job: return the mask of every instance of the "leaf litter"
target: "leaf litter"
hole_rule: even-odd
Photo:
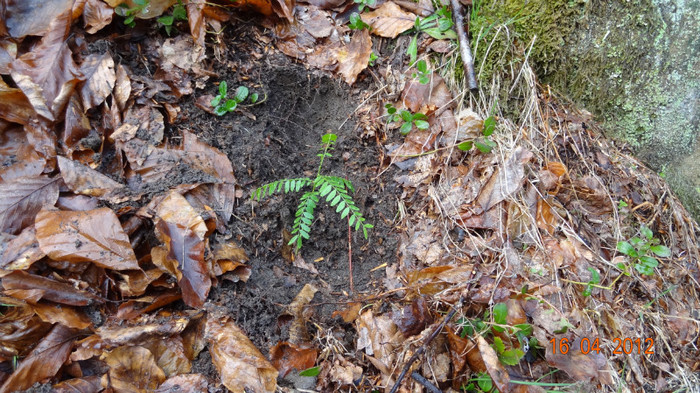
[[[536,87],[531,69],[523,64],[526,76],[508,81],[531,109],[510,117],[503,114],[492,96],[466,97],[463,82],[434,68],[425,84],[417,79],[406,55],[388,50],[378,37],[402,40],[418,14],[425,18],[435,10],[429,5],[386,0],[361,16],[371,29],[351,30],[344,24],[351,2],[246,1],[224,6],[200,1],[184,1],[188,21],[178,24],[176,36],[154,35],[155,21],[177,2],[152,0],[138,15],[135,29],[127,29],[114,9],[119,2],[94,0],[74,2],[56,1],[6,6],[0,51],[0,151],[2,155],[0,198],[2,313],[0,329],[3,392],[29,389],[36,383],[49,383],[55,391],[273,391],[302,385],[323,390],[390,390],[410,359],[418,358],[412,370],[421,377],[401,379],[401,389],[419,391],[434,383],[445,391],[490,383],[501,392],[542,391],[548,384],[590,384],[598,389],[654,387],[657,391],[696,386],[699,361],[693,345],[698,335],[698,228],[661,179],[604,139],[587,114],[561,105],[557,97]],[[375,147],[378,156],[362,164],[343,153],[347,166],[369,165],[372,181],[365,205],[385,198],[398,205],[398,213],[372,215],[399,239],[378,233],[374,245],[352,249],[368,266],[362,267],[364,293],[351,296],[324,279],[330,264],[344,264],[346,252],[283,256],[285,208],[256,207],[280,236],[251,248],[264,231],[239,215],[253,207],[243,200],[243,189],[276,171],[233,153],[229,144],[217,143],[218,130],[204,131],[183,124],[204,124],[191,111],[207,107],[207,100],[191,99],[226,74],[262,90],[258,60],[271,61],[277,51],[350,84],[360,106],[345,109],[332,127],[341,128],[353,117],[358,143]],[[290,128],[261,134],[259,144],[283,151],[301,121],[321,122],[318,109],[294,118],[301,82],[317,91],[330,89],[322,79],[294,78],[291,66],[268,79],[296,94],[265,90],[270,111]],[[639,235],[643,226],[669,248],[652,276],[639,274],[615,245]],[[261,294],[255,275],[274,277],[285,293],[275,316],[247,315],[248,305],[230,305],[238,293]],[[397,138],[398,125],[385,122],[385,103],[426,116],[428,127]],[[451,63],[456,55],[442,41],[420,34],[419,54],[432,47],[438,62]],[[483,139],[485,120],[498,123],[492,152],[461,148],[463,142]],[[616,341],[654,339],[653,354],[615,352]],[[249,264],[264,249],[286,263],[269,268]],[[266,33],[250,22],[242,29],[237,14],[252,10],[255,22],[271,29]],[[239,109],[252,123],[263,113],[254,107]],[[584,353],[584,348],[595,340],[601,351]],[[565,339],[571,351],[563,354],[556,344]],[[381,55],[378,66],[370,66],[373,53]],[[444,314],[455,309],[455,319],[442,321]],[[342,239],[342,226],[327,233]],[[219,124],[246,129],[240,121]],[[217,73],[219,63],[235,73]],[[289,114],[274,111],[288,104]],[[519,384],[536,379],[541,386]],[[206,361],[215,371],[201,370]],[[261,296],[257,303],[275,303]]]

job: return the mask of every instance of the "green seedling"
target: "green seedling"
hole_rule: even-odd
[[[590,267],[588,267],[588,269],[591,273],[591,278],[582,292],[582,295],[585,297],[591,296],[593,287],[600,283],[600,274],[594,269]]]
[[[487,154],[491,152],[494,147],[496,147],[496,143],[489,138],[495,130],[496,121],[495,123],[495,117],[491,116],[484,121],[482,132],[482,137],[481,137],[474,141],[464,141],[457,145],[458,148],[463,151],[469,151],[474,145],[481,153]]]
[[[371,52],[368,64],[371,68],[372,67],[375,65],[375,62],[378,58],[378,56],[373,52]]]
[[[412,65],[417,61],[417,39],[420,32],[424,33],[436,39],[457,39],[457,34],[452,28],[454,25],[451,14],[448,8],[443,6],[431,15],[425,18],[416,17],[413,29],[411,31],[416,33],[410,42],[406,52],[410,59],[409,64]]]
[[[387,118],[389,123],[403,122],[399,129],[402,135],[406,135],[412,131],[414,126],[415,127],[420,130],[427,130],[429,126],[426,115],[422,113],[412,113],[407,110],[398,111],[391,103],[385,105],[387,112]]]
[[[359,13],[354,12],[350,14],[348,26],[351,29],[356,30],[369,29],[370,27],[369,25],[362,20],[359,14]]]
[[[219,93],[210,103],[213,108],[214,106],[214,111],[218,116],[222,116],[229,112],[233,112],[237,108],[239,104],[246,100],[249,96],[249,89],[244,86],[239,86],[236,91],[235,96],[231,99],[227,99],[227,84],[225,81],[221,81],[219,85]],[[250,95],[250,103],[256,103],[258,99],[258,95],[254,93]]]
[[[417,62],[416,66],[418,73],[413,73],[412,77],[414,78],[418,77],[418,82],[424,85],[430,83],[430,78],[432,71],[428,70],[427,62],[425,60],[421,60]]]
[[[166,33],[170,36],[173,26],[176,21],[187,21],[187,12],[184,6],[180,0],[178,0],[178,3],[173,6],[173,10],[171,15],[164,15],[158,18],[157,19],[157,23],[165,28]]]
[[[640,228],[641,237],[633,237],[627,241],[618,242],[617,247],[617,251],[629,257],[635,269],[640,273],[644,275],[654,275],[654,269],[660,264],[656,257],[670,257],[672,253],[670,249],[664,245],[660,245],[660,240],[654,237],[653,232],[647,227],[643,225]],[[616,266],[621,269],[625,274],[629,275],[628,268],[624,263],[620,263]]]
[[[319,366],[315,366],[302,371],[298,374],[301,376],[310,377],[315,377],[319,375],[320,373],[320,368]]]
[[[123,24],[131,28],[135,27],[135,17],[143,12],[147,8],[149,4],[149,0],[133,0],[134,7],[130,8],[126,3],[122,3],[115,8],[115,12],[116,14],[125,18]]]
[[[340,177],[321,175],[322,168],[325,158],[333,156],[329,152],[333,150],[337,135],[330,133],[323,135],[320,151],[317,155],[320,159],[316,177],[312,179],[308,177],[300,178],[283,179],[261,186],[252,192],[251,198],[258,201],[267,196],[271,196],[276,192],[297,192],[306,187],[311,187],[311,190],[302,195],[296,212],[291,234],[293,235],[288,244],[294,246],[297,252],[301,249],[303,241],[309,239],[315,209],[322,198],[339,214],[341,220],[347,219],[349,228],[354,226],[355,232],[361,229],[366,240],[368,236],[368,229],[374,228],[372,224],[366,223],[365,219],[350,194],[355,191],[351,182],[347,179]]]
[[[376,0],[354,0],[354,3],[359,4],[359,5],[358,9],[360,13],[362,13],[366,7],[372,7],[376,4]]]

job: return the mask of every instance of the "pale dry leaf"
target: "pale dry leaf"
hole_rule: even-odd
[[[221,377],[221,383],[234,393],[243,393],[247,390],[259,393],[272,392],[276,391],[278,371],[272,365],[260,352],[240,328],[232,321],[225,317],[215,317],[210,314],[207,318],[205,336],[209,344],[212,361]]]
[[[7,120],[7,121],[22,124],[26,124],[27,120],[36,114],[35,113],[34,109],[21,89],[9,87],[1,78],[0,80],[0,118]]]
[[[61,14],[72,11],[74,0],[23,0],[21,1],[11,1],[4,3],[3,10],[4,23],[10,35],[14,38],[22,38],[29,35],[36,36],[42,36],[50,29],[49,24]]]
[[[495,351],[481,335],[477,335],[477,345],[487,371],[493,382],[496,388],[503,392],[508,391],[508,386],[510,382],[510,378],[508,373],[502,364],[501,364]]]
[[[123,230],[120,222],[115,213],[109,208],[101,208],[89,211],[56,211],[42,210],[37,214],[35,226],[40,247],[52,260],[76,263],[81,262],[91,262],[102,267],[115,270],[129,270],[140,269],[128,237]]]
[[[99,105],[111,94],[116,82],[115,64],[110,54],[107,52],[101,55],[91,54],[86,57],[80,69],[85,78],[80,89],[80,93],[84,112]]]
[[[372,51],[372,43],[368,30],[364,29],[354,33],[349,44],[335,52],[335,57],[338,63],[337,71],[343,78],[348,85],[352,85],[356,80],[359,74],[367,67]]]
[[[117,106],[120,110],[126,110],[126,104],[131,94],[131,81],[128,75],[127,69],[123,64],[118,64],[116,70],[116,77],[114,90],[113,95],[115,99]]]
[[[95,33],[111,23],[115,11],[102,0],[87,0],[85,4],[82,16],[86,31],[90,34],[95,34]]]
[[[57,158],[62,177],[67,185],[74,193],[92,196],[100,198],[105,196],[118,190],[124,189],[125,186],[119,183],[89,167],[84,165],[79,162],[68,159],[62,156],[58,156]]]
[[[393,2],[389,1],[383,4],[377,9],[361,14],[361,19],[371,27],[371,32],[376,35],[389,38],[395,38],[400,34],[414,27],[416,16],[415,14],[404,11],[397,5]]]
[[[484,186],[476,201],[483,211],[487,211],[491,208],[516,192],[522,185],[525,174],[524,165],[534,156],[531,152],[519,146],[515,148],[502,166],[498,168]]]

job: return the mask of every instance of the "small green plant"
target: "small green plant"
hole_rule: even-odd
[[[350,14],[348,26],[351,29],[356,30],[369,29],[370,27],[369,25],[362,20],[359,14],[359,13],[354,12]]]
[[[486,154],[491,152],[494,147],[496,147],[496,143],[489,138],[495,130],[496,121],[495,123],[495,117],[491,116],[484,121],[482,132],[482,137],[481,137],[474,141],[467,141],[459,143],[457,146],[460,150],[465,151],[469,151],[474,145],[481,152]]]
[[[660,257],[671,257],[671,250],[667,247],[660,244],[660,240],[654,237],[653,232],[647,227],[643,225],[639,229],[641,237],[636,236],[626,241],[619,241],[616,248],[619,252],[629,257],[635,269],[640,273],[644,275],[654,275],[654,268],[658,267],[659,262],[653,255]],[[621,269],[625,274],[629,275],[628,266],[623,263],[620,263],[616,266]]]
[[[430,80],[430,76],[432,72],[428,70],[427,63],[424,59],[417,62],[416,66],[418,73],[413,73],[412,77],[414,78],[418,77],[418,82],[424,85],[428,84]]]
[[[234,98],[230,99],[227,99],[227,85],[226,81],[221,81],[219,85],[219,93],[210,103],[213,108],[214,106],[214,111],[219,117],[229,112],[233,112],[238,106],[238,105],[250,97],[250,103],[255,104],[258,99],[258,95],[255,93],[249,95],[249,89],[244,86],[239,86],[236,91]]]
[[[320,159],[316,177],[312,179],[308,177],[300,178],[284,179],[263,185],[252,192],[251,198],[258,201],[266,196],[271,196],[276,192],[297,192],[306,187],[311,187],[311,191],[306,192],[301,196],[292,229],[292,237],[288,244],[295,246],[297,252],[301,249],[303,241],[309,239],[315,209],[321,199],[325,198],[331,208],[335,208],[341,219],[347,219],[349,228],[354,226],[355,232],[361,229],[366,240],[368,236],[367,230],[373,228],[372,224],[366,223],[365,219],[350,194],[355,191],[351,182],[345,178],[321,175],[322,168],[325,158],[333,156],[329,152],[333,150],[337,135],[329,133],[322,136],[321,152],[317,155]]]
[[[423,18],[417,17],[414,24],[412,31],[416,33],[410,42],[406,52],[410,59],[409,64],[412,65],[416,62],[417,56],[417,40],[419,33],[423,32],[436,39],[457,39],[457,33],[452,29],[453,25],[451,13],[447,7],[443,6],[430,16]]]
[[[359,4],[359,5],[358,9],[360,13],[362,13],[366,7],[372,7],[376,4],[376,0],[354,0],[354,3]]]
[[[135,17],[143,12],[147,8],[149,4],[149,0],[133,0],[134,7],[130,8],[126,3],[122,3],[115,8],[115,13],[120,16],[124,17],[125,19],[123,23],[127,26],[132,28],[135,27]]]
[[[165,28],[166,33],[170,36],[173,26],[174,22],[179,21],[187,21],[187,12],[184,6],[180,0],[178,0],[178,3],[173,6],[173,10],[171,15],[164,15],[157,18],[157,23]]]
[[[412,131],[414,126],[420,130],[427,130],[429,126],[426,115],[422,113],[412,113],[407,110],[398,111],[391,103],[384,105],[387,110],[388,120],[389,123],[404,122],[399,129],[402,135],[406,135]]]
[[[493,336],[493,342],[491,346],[496,352],[501,363],[512,366],[518,364],[525,354],[530,348],[538,347],[538,342],[533,336],[533,327],[529,324],[519,324],[511,326],[507,324],[508,309],[506,303],[499,303],[493,306],[492,312],[487,311],[482,318],[478,318],[471,320],[461,319],[457,322],[462,328],[460,335],[461,337],[472,336],[477,333],[485,337]],[[519,346],[506,349],[506,344],[502,338],[493,333],[505,334],[511,344],[517,340]],[[493,322],[489,322],[492,316]]]
[[[588,267],[588,271],[589,270],[591,274],[591,278],[582,292],[582,295],[585,297],[591,296],[593,287],[600,283],[600,275],[597,270],[593,269],[592,267]]]
[[[378,59],[378,56],[373,52],[371,52],[368,64],[371,68],[372,67],[375,65],[375,61]]]

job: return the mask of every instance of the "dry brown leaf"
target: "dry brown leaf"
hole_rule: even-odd
[[[47,33],[33,50],[23,55],[13,62],[11,66],[11,74],[14,81],[27,97],[35,110],[38,114],[52,121],[60,117],[60,113],[82,75],[74,62],[66,39],[70,30],[71,14],[69,10],[52,19]]]
[[[6,292],[11,290],[30,291],[38,292],[41,298],[58,303],[75,306],[85,306],[97,303],[104,303],[102,299],[92,293],[74,288],[71,284],[28,273],[23,271],[16,271],[2,278],[2,285]]]
[[[33,222],[37,213],[45,206],[52,206],[58,198],[59,184],[60,178],[51,178],[43,176],[35,176],[33,177],[21,177],[8,181],[0,182],[0,231],[7,232],[13,234],[18,233]]]
[[[27,134],[22,126],[11,125],[0,119],[0,177],[2,182],[8,182],[21,177],[27,177],[32,178],[40,175],[46,165],[46,160],[40,157],[28,140]]]
[[[115,270],[135,270],[139,267],[128,237],[124,232],[115,213],[110,208],[101,208],[96,210],[75,212],[42,210],[37,215],[35,226],[40,247],[50,258],[57,261],[78,262],[91,262],[102,267]]]
[[[100,326],[96,331],[96,333],[104,344],[114,347],[132,344],[141,344],[149,340],[154,337],[163,338],[178,335],[186,328],[190,320],[191,315],[183,312],[167,317],[160,318],[156,321],[153,321],[147,317],[143,317],[140,321],[132,322],[135,326],[124,326],[121,324],[108,324]]]
[[[205,336],[209,344],[212,361],[221,377],[221,383],[234,393],[243,393],[248,389],[257,393],[274,392],[277,386],[276,381],[278,372],[254,345],[241,329],[226,317],[215,317],[211,314],[207,316]]]
[[[318,353],[318,349],[301,346],[287,342],[278,342],[270,351],[270,360],[272,364],[280,373],[280,377],[284,378],[287,374],[293,370],[302,371],[314,366]]]
[[[333,312],[332,317],[334,318],[338,316],[342,318],[345,323],[351,323],[355,321],[359,317],[359,313],[362,307],[362,304],[358,302],[352,302],[347,305],[347,307],[341,310],[337,310]]]
[[[50,28],[50,23],[61,14],[70,12],[73,6],[73,0],[24,0],[7,2],[3,9],[3,14],[5,24],[10,35],[14,38],[21,38],[28,35],[41,36],[45,34]]]
[[[101,358],[109,368],[109,372],[102,377],[102,387],[107,388],[111,388],[116,393],[145,393],[154,391],[166,378],[164,373],[155,362],[153,354],[147,349],[140,346],[123,346],[108,352],[104,352]]]
[[[357,334],[357,350],[364,350],[366,354],[372,356],[383,365],[385,370],[391,370],[396,360],[396,354],[395,349],[400,347],[403,337],[397,327],[388,315],[383,315],[375,316],[371,309],[359,315],[361,316],[355,321]],[[390,377],[387,375],[382,376],[386,379]]]
[[[195,393],[202,393],[209,392],[209,383],[206,377],[200,374],[181,374],[169,378],[154,392],[157,393],[190,392]]]
[[[577,381],[597,381],[604,385],[612,384],[612,380],[611,371],[608,366],[605,354],[591,351],[587,354],[581,353],[581,338],[577,337],[567,337],[569,346],[569,351],[565,354],[558,350],[555,354],[552,350],[552,345],[546,345],[546,357],[548,364],[566,372],[572,378]],[[556,339],[555,343],[560,343],[565,336],[557,335],[551,337]],[[592,336],[588,341],[593,342]]]
[[[117,273],[123,279],[118,284],[121,293],[123,297],[130,297],[143,295],[150,284],[157,279],[162,276],[163,272],[162,269],[154,268],[152,269],[144,270],[124,271]]]
[[[323,11],[312,5],[307,6],[297,6],[297,12],[296,17],[297,21],[301,23],[306,31],[315,38],[322,38],[329,37],[332,33],[334,29],[334,24],[329,13],[325,11]]]
[[[367,67],[372,49],[372,43],[368,30],[364,29],[354,33],[349,44],[345,47],[339,49],[334,53],[338,63],[337,71],[350,86],[356,81],[358,75]]]
[[[426,84],[421,84],[417,78],[412,79],[405,87],[402,93],[402,104],[413,113],[420,112],[427,114],[434,112],[439,109],[450,108],[455,105],[450,91],[442,77],[433,72],[431,75],[430,82]]]
[[[186,3],[187,16],[190,32],[196,44],[202,47],[205,45],[206,25],[206,20],[203,14],[203,10],[207,3],[203,0],[191,0]]]
[[[86,32],[93,34],[100,30],[111,23],[114,14],[114,10],[101,0],[87,0],[85,4],[82,16]]]
[[[100,173],[93,169],[76,161],[68,159],[62,156],[58,156],[57,159],[61,174],[66,184],[74,193],[98,197],[104,197],[111,193],[124,189],[125,186]]]
[[[306,327],[306,323],[308,319],[308,315],[306,307],[311,301],[318,290],[314,285],[307,283],[286,308],[286,313],[292,316],[293,320],[289,330],[289,339],[292,344],[302,344],[309,341],[309,336]]]
[[[85,80],[81,83],[80,93],[84,112],[99,105],[112,93],[116,80],[115,63],[108,51],[102,55],[92,54],[87,56],[79,69],[83,73]]]
[[[484,186],[481,192],[477,198],[476,203],[481,207],[482,211],[486,211],[517,191],[521,187],[525,175],[524,166],[533,156],[531,152],[518,145],[506,160],[503,166],[499,167]]]
[[[63,132],[61,139],[65,148],[67,156],[72,156],[75,150],[92,150],[92,152],[99,150],[99,146],[81,146],[83,139],[89,135],[92,127],[88,118],[84,112],[83,107],[79,100],[77,93],[73,93],[67,104],[65,114]],[[102,142],[99,137],[93,140]]]
[[[114,100],[115,98],[117,108],[121,110],[125,110],[127,102],[130,97],[131,93],[131,82],[125,65],[119,64],[116,69],[116,75],[115,86],[113,94]]]
[[[504,392],[508,391],[508,387],[510,382],[510,378],[508,373],[500,362],[495,351],[481,335],[477,335],[477,345],[487,371],[493,382],[495,387],[500,391]]]
[[[400,34],[414,27],[416,16],[415,14],[404,11],[397,5],[393,2],[389,1],[383,4],[377,9],[361,14],[361,19],[371,27],[372,33],[382,37],[395,38]]]
[[[9,393],[24,390],[29,388],[35,383],[54,376],[68,359],[73,346],[73,343],[77,337],[76,330],[57,324],[53,328],[49,334],[41,340],[35,349],[21,362],[19,366],[4,382],[0,389],[0,393]]]

